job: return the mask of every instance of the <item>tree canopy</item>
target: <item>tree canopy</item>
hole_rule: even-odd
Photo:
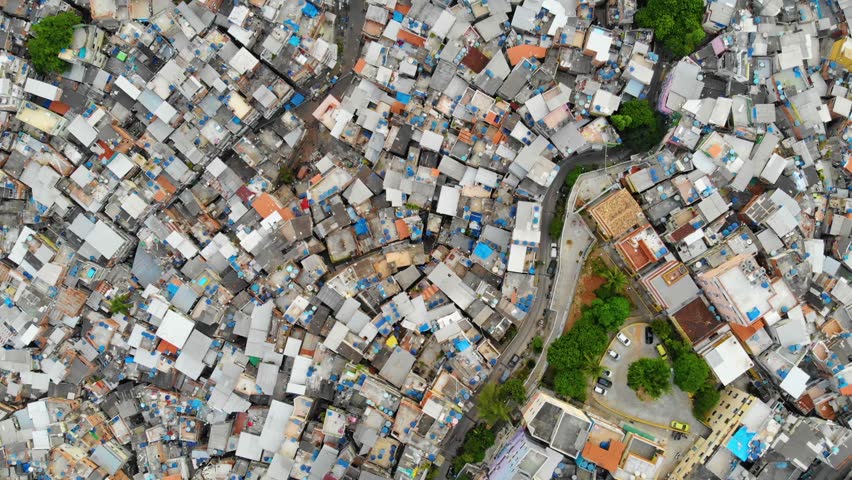
[[[508,420],[509,418],[509,408],[500,392],[498,385],[493,383],[488,383],[482,389],[477,399],[478,415],[487,425],[493,425],[498,422]]]
[[[720,399],[720,394],[715,385],[709,382],[700,387],[693,397],[693,413],[695,417],[702,420],[706,419],[708,415],[718,403]]]
[[[655,111],[647,100],[641,99],[636,99],[622,103],[617,112],[610,117],[613,125],[619,133],[625,147],[634,151],[642,151],[649,150],[660,142],[664,133],[664,126],[662,116]]]
[[[531,346],[532,350],[536,353],[542,353],[544,344],[543,340],[541,336],[535,336],[531,341]]]
[[[554,383],[554,390],[561,395],[568,396],[581,401],[585,400],[588,377],[598,370],[598,363],[601,356],[606,350],[609,340],[605,330],[594,319],[585,317],[580,318],[569,332],[556,339],[549,347],[547,353],[547,360],[556,372]]]
[[[691,393],[698,391],[706,382],[710,373],[710,369],[705,360],[694,353],[690,352],[677,357],[674,362],[674,383],[682,390]]]
[[[64,49],[70,46],[73,33],[73,27],[81,23],[81,19],[75,12],[63,12],[56,15],[46,17],[37,23],[33,25],[31,32],[32,36],[27,45],[32,62],[36,70],[40,73],[60,73],[66,70],[69,64],[58,58],[58,54]]]
[[[661,41],[664,47],[676,56],[681,57],[691,54],[704,39],[706,35],[702,27],[704,11],[704,0],[649,0],[646,6],[636,13],[635,19],[640,27],[654,29],[654,36]]]
[[[496,439],[495,433],[491,430],[480,424],[468,431],[461,449],[461,454],[457,455],[453,461],[454,468],[458,473],[467,463],[477,463],[483,461],[485,457],[485,453],[494,443]]]
[[[585,401],[586,397],[586,392],[588,384],[587,377],[582,370],[563,370],[557,374],[554,383],[554,389],[556,393],[564,396],[573,398],[580,401]]]
[[[619,329],[629,315],[631,306],[630,302],[627,298],[620,296],[614,296],[605,300],[599,299],[592,300],[592,303],[583,310],[582,317],[594,322],[607,331],[612,332]]]
[[[660,358],[644,358],[630,364],[628,370],[627,383],[630,388],[637,392],[641,391],[653,398],[658,398],[671,389],[671,385],[670,381],[671,377],[670,368],[668,362]]]
[[[519,378],[511,378],[501,385],[499,389],[500,397],[505,401],[512,401],[518,404],[523,404],[526,399],[526,391],[523,380]]]
[[[120,314],[127,315],[132,307],[132,304],[128,301],[129,295],[123,294],[114,297],[109,303],[109,309],[110,313],[115,314]]]

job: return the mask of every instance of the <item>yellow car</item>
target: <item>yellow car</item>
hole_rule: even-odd
[[[670,425],[673,429],[686,433],[690,432],[690,425],[676,421],[672,421]]]
[[[663,345],[659,344],[655,346],[658,353],[663,360],[667,359],[667,352]]]

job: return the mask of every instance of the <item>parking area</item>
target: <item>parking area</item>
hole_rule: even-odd
[[[658,342],[655,337],[653,344],[645,344],[645,329],[648,324],[634,323],[623,328],[621,332],[631,340],[629,348],[614,338],[609,347],[619,353],[621,359],[615,360],[607,354],[603,357],[602,366],[612,372],[612,385],[605,396],[593,393],[596,401],[634,418],[660,426],[668,427],[673,420],[690,424],[690,433],[705,436],[708,432],[707,428],[692,416],[691,401],[687,394],[673,385],[671,391],[655,400],[642,400],[627,385],[627,371],[631,363],[642,358],[655,358],[659,356],[655,348]]]

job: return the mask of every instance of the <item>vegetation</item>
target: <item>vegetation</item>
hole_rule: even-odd
[[[111,314],[118,314],[127,315],[130,311],[132,307],[132,303],[129,302],[129,294],[122,294],[114,297],[109,303],[109,310]]]
[[[41,74],[60,73],[66,70],[69,64],[57,57],[61,51],[70,46],[73,34],[73,27],[81,23],[81,19],[75,12],[65,12],[46,17],[39,22],[33,25],[31,30],[32,38],[28,41],[27,45],[32,62],[36,70]]]
[[[524,380],[521,378],[515,377],[508,380],[499,387],[499,397],[505,401],[510,401],[520,405],[526,401],[526,390],[524,384]]]
[[[706,382],[710,374],[710,370],[708,364],[704,360],[694,353],[690,352],[676,358],[674,362],[674,383],[682,390],[691,393],[697,392]]]
[[[555,377],[554,390],[558,394],[575,399],[582,402],[586,401],[586,392],[588,383],[588,379],[584,372],[579,370],[567,370],[560,373]]]
[[[278,184],[290,185],[294,183],[295,179],[293,171],[291,167],[286,165],[280,167],[278,174],[277,181]]]
[[[457,455],[453,461],[453,467],[457,473],[468,463],[477,463],[484,460],[486,451],[494,444],[496,437],[495,433],[481,424],[479,424],[467,432],[464,442],[461,448],[461,454]]]
[[[586,318],[593,321],[609,332],[615,332],[623,325],[630,312],[631,306],[630,302],[627,298],[620,296],[615,296],[606,300],[598,299],[593,300],[590,305],[584,308],[581,318]]]
[[[646,151],[659,144],[665,132],[663,117],[655,111],[647,100],[637,99],[622,103],[617,112],[610,117],[612,124],[619,133],[625,147],[632,151]]]
[[[531,342],[531,347],[534,353],[538,354],[542,352],[543,350],[544,343],[542,337],[538,336],[534,336]]]
[[[700,0],[649,0],[646,6],[636,13],[635,20],[641,27],[654,29],[655,38],[660,40],[664,47],[678,57],[689,55],[701,44],[705,37],[705,33],[702,27],[704,11],[704,2]]]
[[[487,425],[491,426],[498,422],[508,420],[510,411],[497,384],[489,383],[484,386],[478,397],[477,404],[479,418],[483,420]]]
[[[593,264],[593,269],[594,273],[602,277],[606,280],[605,284],[598,288],[595,292],[597,298],[605,300],[623,294],[628,282],[628,278],[624,272],[620,269],[615,267],[609,268],[600,258],[596,258]]]
[[[554,381],[554,389],[558,394],[576,399],[581,401],[585,401],[585,393],[588,383],[588,378],[599,370],[598,361],[605,351],[609,340],[605,329],[589,316],[583,315],[567,334],[561,336],[554,341],[548,349],[547,356],[548,363],[553,367],[556,374]]]
[[[632,363],[631,363],[628,369],[627,383],[630,388],[638,392],[643,392],[649,396],[656,399],[671,389],[670,376],[671,378],[670,369],[668,362],[660,358],[644,358]]]
[[[594,170],[591,167],[578,165],[573,168],[566,176],[564,184],[567,188],[565,192],[558,197],[556,207],[553,219],[550,225],[550,235],[553,240],[560,239],[564,224],[566,209],[566,203],[571,191],[579,176],[582,174]]]
[[[670,322],[660,319],[652,321],[652,328],[655,334],[667,350],[673,361],[675,374],[674,379],[675,384],[684,391],[692,393],[693,411],[696,418],[703,420],[719,401],[720,396],[709,367],[704,359],[693,353],[689,345],[680,339]]]
[[[696,418],[703,421],[720,401],[720,394],[715,385],[711,382],[707,382],[700,388],[698,390],[693,397],[693,413]]]

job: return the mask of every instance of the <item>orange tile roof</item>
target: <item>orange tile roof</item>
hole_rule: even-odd
[[[507,53],[509,57],[510,64],[514,66],[523,60],[530,57],[543,58],[545,57],[547,50],[545,47],[530,45],[519,45],[508,49]]]
[[[845,396],[852,396],[852,385],[848,385],[840,389],[840,393]]]
[[[365,62],[364,58],[359,58],[354,67],[353,68],[354,71],[359,74],[361,73],[366,65],[366,60]]]
[[[175,355],[178,351],[177,347],[164,340],[161,340],[156,350],[164,354],[171,355]]]
[[[729,323],[731,329],[735,335],[740,341],[744,343],[763,327],[764,323],[763,319],[760,319],[749,326],[744,326],[733,323]]]
[[[409,5],[397,3],[394,9],[404,15],[407,15],[411,8],[411,5]]]
[[[402,102],[396,101],[391,106],[391,112],[394,114],[402,114],[405,110],[405,106]]]
[[[274,212],[282,209],[274,197],[266,193],[262,193],[253,201],[252,206],[261,216],[262,218],[266,218]]]
[[[583,458],[601,467],[614,474],[618,469],[620,461],[626,446],[623,442],[616,440],[611,440],[608,449],[603,449],[600,445],[587,442],[584,447],[582,454]]]
[[[396,38],[417,47],[424,47],[426,39],[403,29],[400,29]]]
[[[165,190],[168,194],[174,194],[176,191],[176,187],[166,178],[161,174],[156,180],[156,181],[164,191]]]
[[[395,223],[399,238],[401,239],[405,239],[410,237],[410,230],[406,222],[401,219],[396,219]]]

